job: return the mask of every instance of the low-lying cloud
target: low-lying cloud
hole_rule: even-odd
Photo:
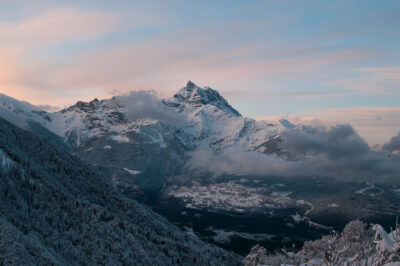
[[[398,154],[400,153],[400,131],[397,136],[393,137],[388,143],[383,146],[383,150],[387,151],[391,153]]]
[[[167,108],[165,104],[161,100],[157,93],[153,91],[145,91],[132,91],[128,94],[115,97],[118,101],[126,110],[126,114],[130,120],[135,120],[142,119],[159,121],[167,125],[171,125],[178,126],[186,119],[184,115],[173,111]]]
[[[282,133],[282,140],[280,148],[287,156],[279,156],[275,154],[264,154],[257,152],[246,151],[242,146],[234,146],[217,153],[209,148],[203,147],[192,153],[190,168],[210,172],[218,175],[225,173],[265,176],[298,177],[315,176],[333,178],[346,181],[394,182],[400,179],[400,156],[388,156],[388,153],[372,151],[368,145],[354,130],[350,125],[338,125],[330,128],[317,128],[310,126],[303,126],[301,130],[288,130]],[[397,136],[387,146],[388,151],[396,146]]]

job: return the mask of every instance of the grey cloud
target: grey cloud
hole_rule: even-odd
[[[36,107],[41,110],[47,112],[54,112],[58,111],[62,109],[60,106],[59,106],[43,105],[37,105]]]
[[[397,136],[395,136],[387,143],[383,146],[383,150],[388,151],[392,153],[393,152],[400,151],[400,131]]]
[[[326,129],[315,130],[312,128],[303,128],[303,130],[297,130],[287,131],[283,133],[283,148],[293,155],[296,160],[303,161],[307,167],[311,164],[317,170],[315,174],[321,176],[332,176],[343,179],[360,180],[371,180],[378,181],[394,180],[400,177],[400,166],[395,158],[388,158],[384,153],[372,151],[368,145],[354,130],[350,125],[339,125]]]
[[[131,91],[128,95],[114,96],[122,106],[127,110],[126,115],[132,120],[143,119],[147,119],[156,120],[168,125],[173,125],[177,126],[181,124],[187,118],[182,114],[180,114],[166,108],[166,107],[159,98],[157,93],[153,91]]]
[[[331,128],[315,128],[307,125],[300,130],[288,130],[283,133],[281,148],[285,150],[290,154],[289,159],[285,159],[274,154],[268,155],[256,152],[250,152],[239,146],[232,147],[217,153],[209,148],[202,147],[197,151],[193,152],[190,164],[190,168],[205,170],[216,174],[229,173],[268,176],[296,177],[303,176],[315,176],[333,178],[350,181],[393,182],[400,178],[400,162],[398,157],[388,157],[385,153],[372,151],[364,140],[348,125],[338,125]]]
[[[217,176],[224,173],[241,174],[249,174],[253,175],[266,174],[273,175],[278,173],[283,174],[285,173],[289,163],[281,159],[274,155],[266,155],[259,153],[246,151],[240,146],[236,146],[225,149],[221,152],[217,153],[207,146],[203,146],[189,155],[191,156],[190,167],[193,169],[205,170],[212,173]]]

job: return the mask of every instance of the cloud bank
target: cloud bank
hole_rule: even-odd
[[[326,125],[333,126],[337,124],[350,124],[362,137],[371,146],[376,145],[379,149],[394,136],[399,132],[400,118],[400,107],[354,107],[350,108],[343,108],[321,109],[311,110],[303,112],[295,113],[284,116],[268,116],[257,118],[255,120],[274,120],[287,119],[297,124],[313,124],[318,121],[322,122]]]
[[[282,135],[281,150],[288,153],[286,158],[280,157],[274,154],[268,155],[256,152],[246,151],[243,147],[235,146],[218,153],[204,146],[191,154],[190,168],[209,172],[219,175],[225,173],[265,176],[294,177],[320,177],[333,178],[344,181],[400,182],[400,156],[388,156],[388,153],[372,151],[367,144],[354,130],[350,125],[338,125],[329,128],[305,126],[300,130],[287,130]],[[396,136],[386,147],[390,151],[398,146],[398,140]]]

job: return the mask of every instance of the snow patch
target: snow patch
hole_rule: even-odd
[[[196,209],[219,210],[243,213],[251,211],[265,211],[268,209],[284,208],[296,204],[289,196],[292,192],[282,191],[269,191],[265,188],[261,187],[249,187],[233,182],[226,182],[228,183],[223,183],[207,185],[193,184],[192,186],[173,186],[167,193],[169,195],[182,200],[187,208]]]
[[[296,213],[295,215],[291,215],[292,218],[294,222],[298,223],[302,222],[306,222],[309,226],[311,226],[324,229],[331,229],[331,227],[326,226],[316,223],[312,221],[307,217],[306,216],[302,216]]]
[[[0,148],[0,167],[4,170],[8,170],[12,165],[14,163],[12,159],[10,159],[6,153],[2,150]]]
[[[111,139],[114,141],[118,142],[119,143],[129,143],[130,141],[128,137],[127,136],[119,135],[111,135],[110,138]]]
[[[366,195],[373,197],[380,195],[384,192],[383,190],[375,187],[374,184],[366,184],[370,186],[358,190],[353,193],[359,194],[363,194]]]
[[[127,168],[123,168],[125,171],[132,175],[136,175],[141,173],[141,171],[132,170]]]

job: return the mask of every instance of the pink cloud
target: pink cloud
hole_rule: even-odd
[[[96,38],[100,36],[114,28],[118,22],[118,18],[114,15],[106,13],[89,11],[84,11],[71,7],[69,8],[61,8],[49,10],[16,22],[4,21],[0,21],[0,39],[2,46],[14,45],[23,49],[28,50],[65,41],[78,40],[87,40]]]
[[[210,40],[202,42],[196,38],[186,38],[182,42],[174,35],[141,42],[102,48],[62,61],[58,58],[52,62],[42,62],[36,64],[36,68],[48,69],[48,77],[34,75],[39,83],[45,80],[50,83],[41,86],[56,89],[81,89],[86,91],[92,91],[94,96],[105,95],[114,89],[125,91],[139,88],[144,89],[148,88],[163,91],[170,95],[189,79],[205,85],[211,84],[220,88],[224,88],[239,84],[248,85],[254,80],[262,80],[266,85],[271,80],[290,77],[302,77],[314,75],[316,70],[334,65],[339,62],[351,60],[365,55],[361,52],[339,51],[313,55],[305,55],[294,58],[268,59],[268,48],[259,44],[236,47],[230,47],[217,51],[211,51],[216,44]],[[24,79],[26,86],[36,83],[32,80]],[[257,57],[257,54],[266,54],[263,58]],[[200,36],[197,32],[192,32],[193,36]],[[49,68],[49,64],[55,66]],[[222,41],[217,39],[217,43]]]
[[[101,12],[88,12],[73,7],[63,9],[52,9],[18,22],[0,22],[0,60],[0,71],[0,92],[19,98],[23,98],[37,104],[51,104],[61,105],[79,100],[86,100],[96,97],[109,97],[114,89],[124,92],[134,89],[151,89],[160,91],[169,96],[190,79],[201,85],[210,85],[214,87],[228,90],[232,96],[239,90],[246,90],[250,88],[263,88],[262,95],[278,95],[279,82],[283,80],[310,79],[322,78],[334,68],[341,64],[370,56],[371,51],[358,50],[318,49],[313,42],[296,46],[280,47],[265,41],[254,42],[238,39],[245,32],[260,25],[242,23],[230,24],[224,23],[181,29],[168,32],[146,40],[113,43],[66,57],[62,55],[35,57],[35,49],[75,40],[92,40],[110,33],[121,30],[121,21],[127,21],[124,13],[117,17],[112,14]],[[135,23],[143,25],[153,25],[159,23],[148,19],[142,14],[136,14],[129,23],[129,27],[135,27]],[[302,93],[302,97],[318,97],[322,94],[326,96],[330,92],[314,93],[316,92]],[[261,92],[253,89],[254,96]]]
[[[49,100],[55,101],[51,94],[51,90],[48,85],[51,85],[49,73],[55,62],[43,62],[43,60],[35,59],[36,50],[67,41],[85,40],[89,40],[97,38],[109,32],[119,23],[119,19],[115,16],[110,14],[100,12],[84,11],[72,7],[70,8],[63,8],[53,9],[31,16],[19,21],[0,21],[0,92],[19,98],[30,100],[37,103],[48,103]]]
[[[332,81],[332,84],[343,87],[349,88],[358,91],[363,91],[379,93],[397,93],[400,88],[400,66],[390,66],[386,67],[381,67],[359,68],[351,71],[357,74],[349,78]]]

